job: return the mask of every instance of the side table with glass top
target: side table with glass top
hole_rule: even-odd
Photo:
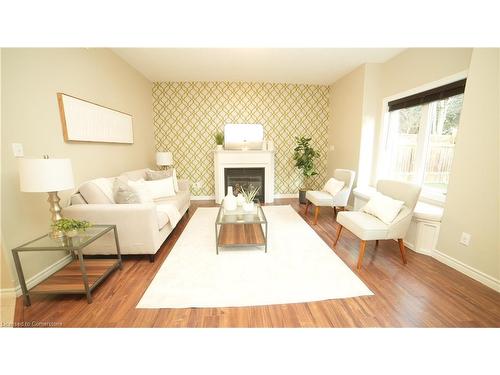
[[[246,212],[240,207],[232,211],[226,211],[222,204],[219,210],[215,223],[216,250],[216,254],[219,254],[219,249],[226,247],[248,247],[263,246],[266,254],[267,252],[267,241],[268,223],[260,203],[257,201],[252,212]]]
[[[13,256],[23,295],[25,305],[30,307],[31,303],[30,295],[37,294],[86,294],[88,304],[92,302],[91,292],[112,272],[118,268],[122,270],[122,262],[116,225],[94,225],[75,237],[52,238],[49,233],[13,249],[12,250]],[[73,258],[67,265],[36,285],[28,289],[24,276],[19,255],[20,252],[32,252],[34,251],[67,251]],[[89,245],[110,231],[114,234],[116,249],[116,258],[110,259],[92,259],[84,258],[82,250]]]

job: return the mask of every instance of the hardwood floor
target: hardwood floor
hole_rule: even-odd
[[[411,251],[407,252],[408,265],[402,264],[397,241],[380,241],[377,247],[373,241],[367,243],[362,270],[357,274],[373,292],[375,296],[370,296],[306,303],[238,308],[141,309],[135,307],[163,262],[168,260],[169,253],[190,218],[185,215],[158,253],[154,263],[150,263],[146,256],[124,256],[123,269],[113,272],[106,281],[95,289],[92,304],[88,304],[83,296],[32,296],[32,306],[24,308],[21,297],[17,299],[15,321],[58,322],[64,327],[500,327],[500,294],[432,258]],[[345,229],[334,251],[355,273],[360,241]],[[318,216],[318,224],[311,227],[331,246],[336,233],[337,225],[333,218],[333,209],[323,208]],[[290,204],[303,216],[304,206],[300,206],[296,199],[278,199],[275,204]],[[214,206],[213,201],[193,201],[189,211],[191,216],[199,206]],[[311,213],[305,220],[311,224],[313,219]]]

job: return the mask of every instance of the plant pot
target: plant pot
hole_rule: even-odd
[[[242,207],[243,207],[243,211],[248,212],[253,212],[254,210],[254,202],[247,203],[245,202]]]
[[[307,202],[306,195],[306,191],[308,190],[299,190],[299,203],[302,204],[306,204]]]
[[[72,238],[70,237],[74,237],[78,235],[79,233],[80,232],[76,229],[72,229],[74,230],[66,231],[65,234],[66,236]]]
[[[223,145],[216,145],[216,150],[218,151],[223,150]]]

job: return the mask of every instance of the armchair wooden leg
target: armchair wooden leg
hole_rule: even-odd
[[[375,245],[375,247],[378,247],[379,243],[379,240],[376,240]]]
[[[335,241],[334,240],[333,247],[335,248],[338,241],[340,237],[343,227],[343,226],[339,224],[337,228],[337,231]]]
[[[317,206],[316,205],[314,215],[314,219],[313,224],[316,225],[317,223],[319,213],[320,209],[320,208],[321,207]]]
[[[309,202],[311,201],[307,200],[305,208],[304,215],[307,216],[309,207],[311,203]]]
[[[360,244],[358,260],[357,265],[357,270],[359,271],[361,269],[366,245],[366,241],[365,240],[361,240]]]
[[[403,239],[398,239],[398,240],[400,251],[402,258],[404,264],[407,264],[406,253],[405,247],[404,244]]]
[[[333,207],[334,213],[334,217],[336,217],[338,212],[337,207],[335,206]]]

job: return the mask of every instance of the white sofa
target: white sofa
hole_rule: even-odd
[[[105,194],[100,186],[91,180],[81,185],[78,190],[71,197],[70,205],[63,209],[63,217],[89,221],[94,224],[113,224],[117,225],[121,254],[150,254],[150,260],[154,261],[154,255],[175,227],[176,223],[172,225],[167,214],[163,211],[158,209],[162,204],[173,204],[177,209],[181,217],[189,211],[190,199],[189,180],[178,180],[179,190],[175,196],[159,199],[147,204],[117,204],[109,199],[109,194]],[[112,231],[84,249],[84,254],[116,254],[114,239]],[[138,180],[145,177],[146,168],[121,174],[131,180]],[[113,181],[115,177],[109,177],[109,182]]]

